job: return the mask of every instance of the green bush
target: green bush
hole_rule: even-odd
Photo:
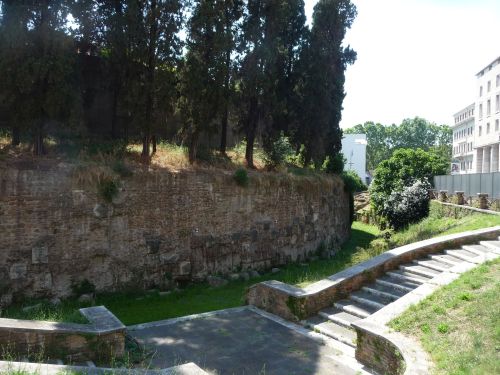
[[[365,191],[369,188],[363,183],[363,182],[356,172],[349,170],[350,171],[346,171],[342,172],[341,176],[347,189],[351,192],[353,193]]]
[[[392,228],[397,230],[405,227],[412,223],[415,223],[429,215],[429,207],[430,201],[428,193],[430,185],[427,181],[418,181],[410,186],[405,187],[400,191],[394,191],[384,203],[384,206],[381,212],[383,216],[387,218]]]
[[[346,159],[345,159],[343,154],[342,153],[338,153],[333,157],[327,156],[325,160],[321,169],[326,172],[329,173],[340,174],[344,171],[344,167]]]
[[[249,179],[247,171],[243,168],[240,168],[236,170],[233,176],[234,179],[239,186],[247,187]]]
[[[91,294],[95,293],[95,285],[86,279],[82,280],[82,281],[72,284],[71,288],[73,292],[74,295],[78,296],[84,294]]]
[[[396,191],[402,191],[404,187],[411,186],[416,180],[423,180],[432,181],[433,176],[447,173],[448,161],[432,152],[427,152],[420,149],[399,149],[388,159],[380,163],[376,169],[374,179],[370,187],[370,199],[377,215],[381,215],[385,203],[391,194]]]
[[[265,149],[264,156],[264,160],[266,165],[269,169],[273,169],[285,163],[289,157],[291,157],[294,155],[292,147],[287,137],[284,136],[283,131],[279,138],[273,142]]]
[[[117,184],[113,179],[107,178],[100,181],[98,186],[98,190],[99,194],[106,202],[111,203],[113,199],[118,193],[118,188]]]

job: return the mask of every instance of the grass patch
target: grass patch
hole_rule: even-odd
[[[54,306],[49,301],[43,300],[28,300],[21,304],[13,305],[7,308],[1,312],[1,317],[16,319],[39,320],[45,321],[68,322],[85,324],[89,322],[84,316],[79,313],[78,309],[84,307],[89,307],[89,304],[84,304],[72,299],[66,299],[61,302],[60,305]],[[32,306],[34,307],[28,310],[23,310],[23,308]]]
[[[418,304],[413,306],[397,318],[390,322],[390,326],[396,330],[408,335],[418,338],[435,363],[435,374],[500,374],[500,298],[500,259],[484,264],[462,275],[459,279],[440,289]]]

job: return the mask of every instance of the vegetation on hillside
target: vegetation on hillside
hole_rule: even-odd
[[[500,293],[500,259],[481,265],[466,273],[450,284],[441,288],[420,303],[411,307],[400,316],[394,319],[390,324],[396,330],[418,338],[435,363],[435,374],[500,374],[500,361],[498,355],[500,340],[500,301],[498,297]]]
[[[79,144],[96,144],[118,140],[124,145],[138,145],[142,160],[148,162],[157,151],[159,140],[186,147],[190,164],[218,150],[222,158],[228,153],[228,129],[238,139],[246,139],[244,158],[247,166],[254,168],[254,147],[258,142],[267,155],[275,155],[284,138],[288,140],[297,160],[304,166],[320,169],[327,158],[333,159],[340,152],[342,132],[339,127],[344,90],[344,69],[355,61],[356,53],[343,45],[344,36],[356,16],[356,9],[350,0],[319,0],[315,7],[311,27],[307,27],[303,0],[281,2],[232,0],[214,1],[159,0],[133,1],[64,0],[22,1],[2,0],[0,4],[0,128],[8,131],[11,147],[16,148],[25,140],[36,155],[45,154],[51,143],[60,144],[71,138],[76,149]]]

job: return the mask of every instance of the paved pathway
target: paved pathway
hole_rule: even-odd
[[[152,361],[154,367],[168,367],[187,362],[193,362],[211,374],[226,375],[323,375],[330,374],[348,375],[365,373],[354,359],[342,351],[342,347],[335,348],[308,337],[302,328],[289,323],[284,323],[249,308],[227,310],[213,314],[204,314],[196,319],[182,318],[130,327],[131,333],[137,340],[155,351]]]

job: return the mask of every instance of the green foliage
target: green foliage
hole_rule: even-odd
[[[90,282],[89,280],[85,279],[84,280],[72,284],[71,287],[72,290],[74,295],[78,296],[84,294],[91,294],[95,293],[95,285]]]
[[[238,185],[244,187],[248,186],[249,179],[247,171],[243,168],[240,168],[236,170],[233,176],[234,179]]]
[[[331,156],[327,156],[324,161],[321,169],[328,173],[338,174],[342,174],[344,170],[344,167],[346,159],[344,157],[342,153],[338,153],[332,157]]]
[[[383,161],[389,159],[396,150],[403,148],[419,148],[434,153],[442,159],[449,161],[451,157],[452,131],[450,127],[445,125],[437,125],[419,117],[412,119],[406,119],[399,125],[394,125],[386,126],[379,123],[366,122],[343,131],[349,134],[357,133],[366,134],[367,138],[367,167],[370,171],[375,170],[378,165]]]
[[[282,166],[289,157],[293,155],[293,150],[289,141],[287,137],[286,137],[281,133],[280,137],[273,142],[270,146],[268,150],[265,150],[264,159],[266,166],[270,169],[274,169],[279,166]]]
[[[98,192],[99,194],[106,202],[111,203],[113,199],[117,196],[119,191],[117,183],[113,179],[109,178],[104,178],[99,182],[98,187]]]
[[[381,213],[389,222],[392,228],[398,230],[418,221],[428,216],[430,199],[428,192],[430,184],[425,181],[416,181],[413,185],[404,187],[401,191],[393,191],[384,203]]]
[[[370,187],[370,191],[371,201],[377,215],[382,214],[384,204],[392,193],[396,191],[402,191],[404,187],[412,185],[417,180],[424,180],[431,181],[434,175],[445,174],[448,167],[448,161],[437,156],[433,153],[418,149],[399,149],[387,160],[380,163],[376,169],[374,179]]]
[[[350,170],[348,171],[343,171],[341,175],[345,185],[349,192],[353,193],[365,191],[369,188],[363,183],[363,182],[356,172]]]

